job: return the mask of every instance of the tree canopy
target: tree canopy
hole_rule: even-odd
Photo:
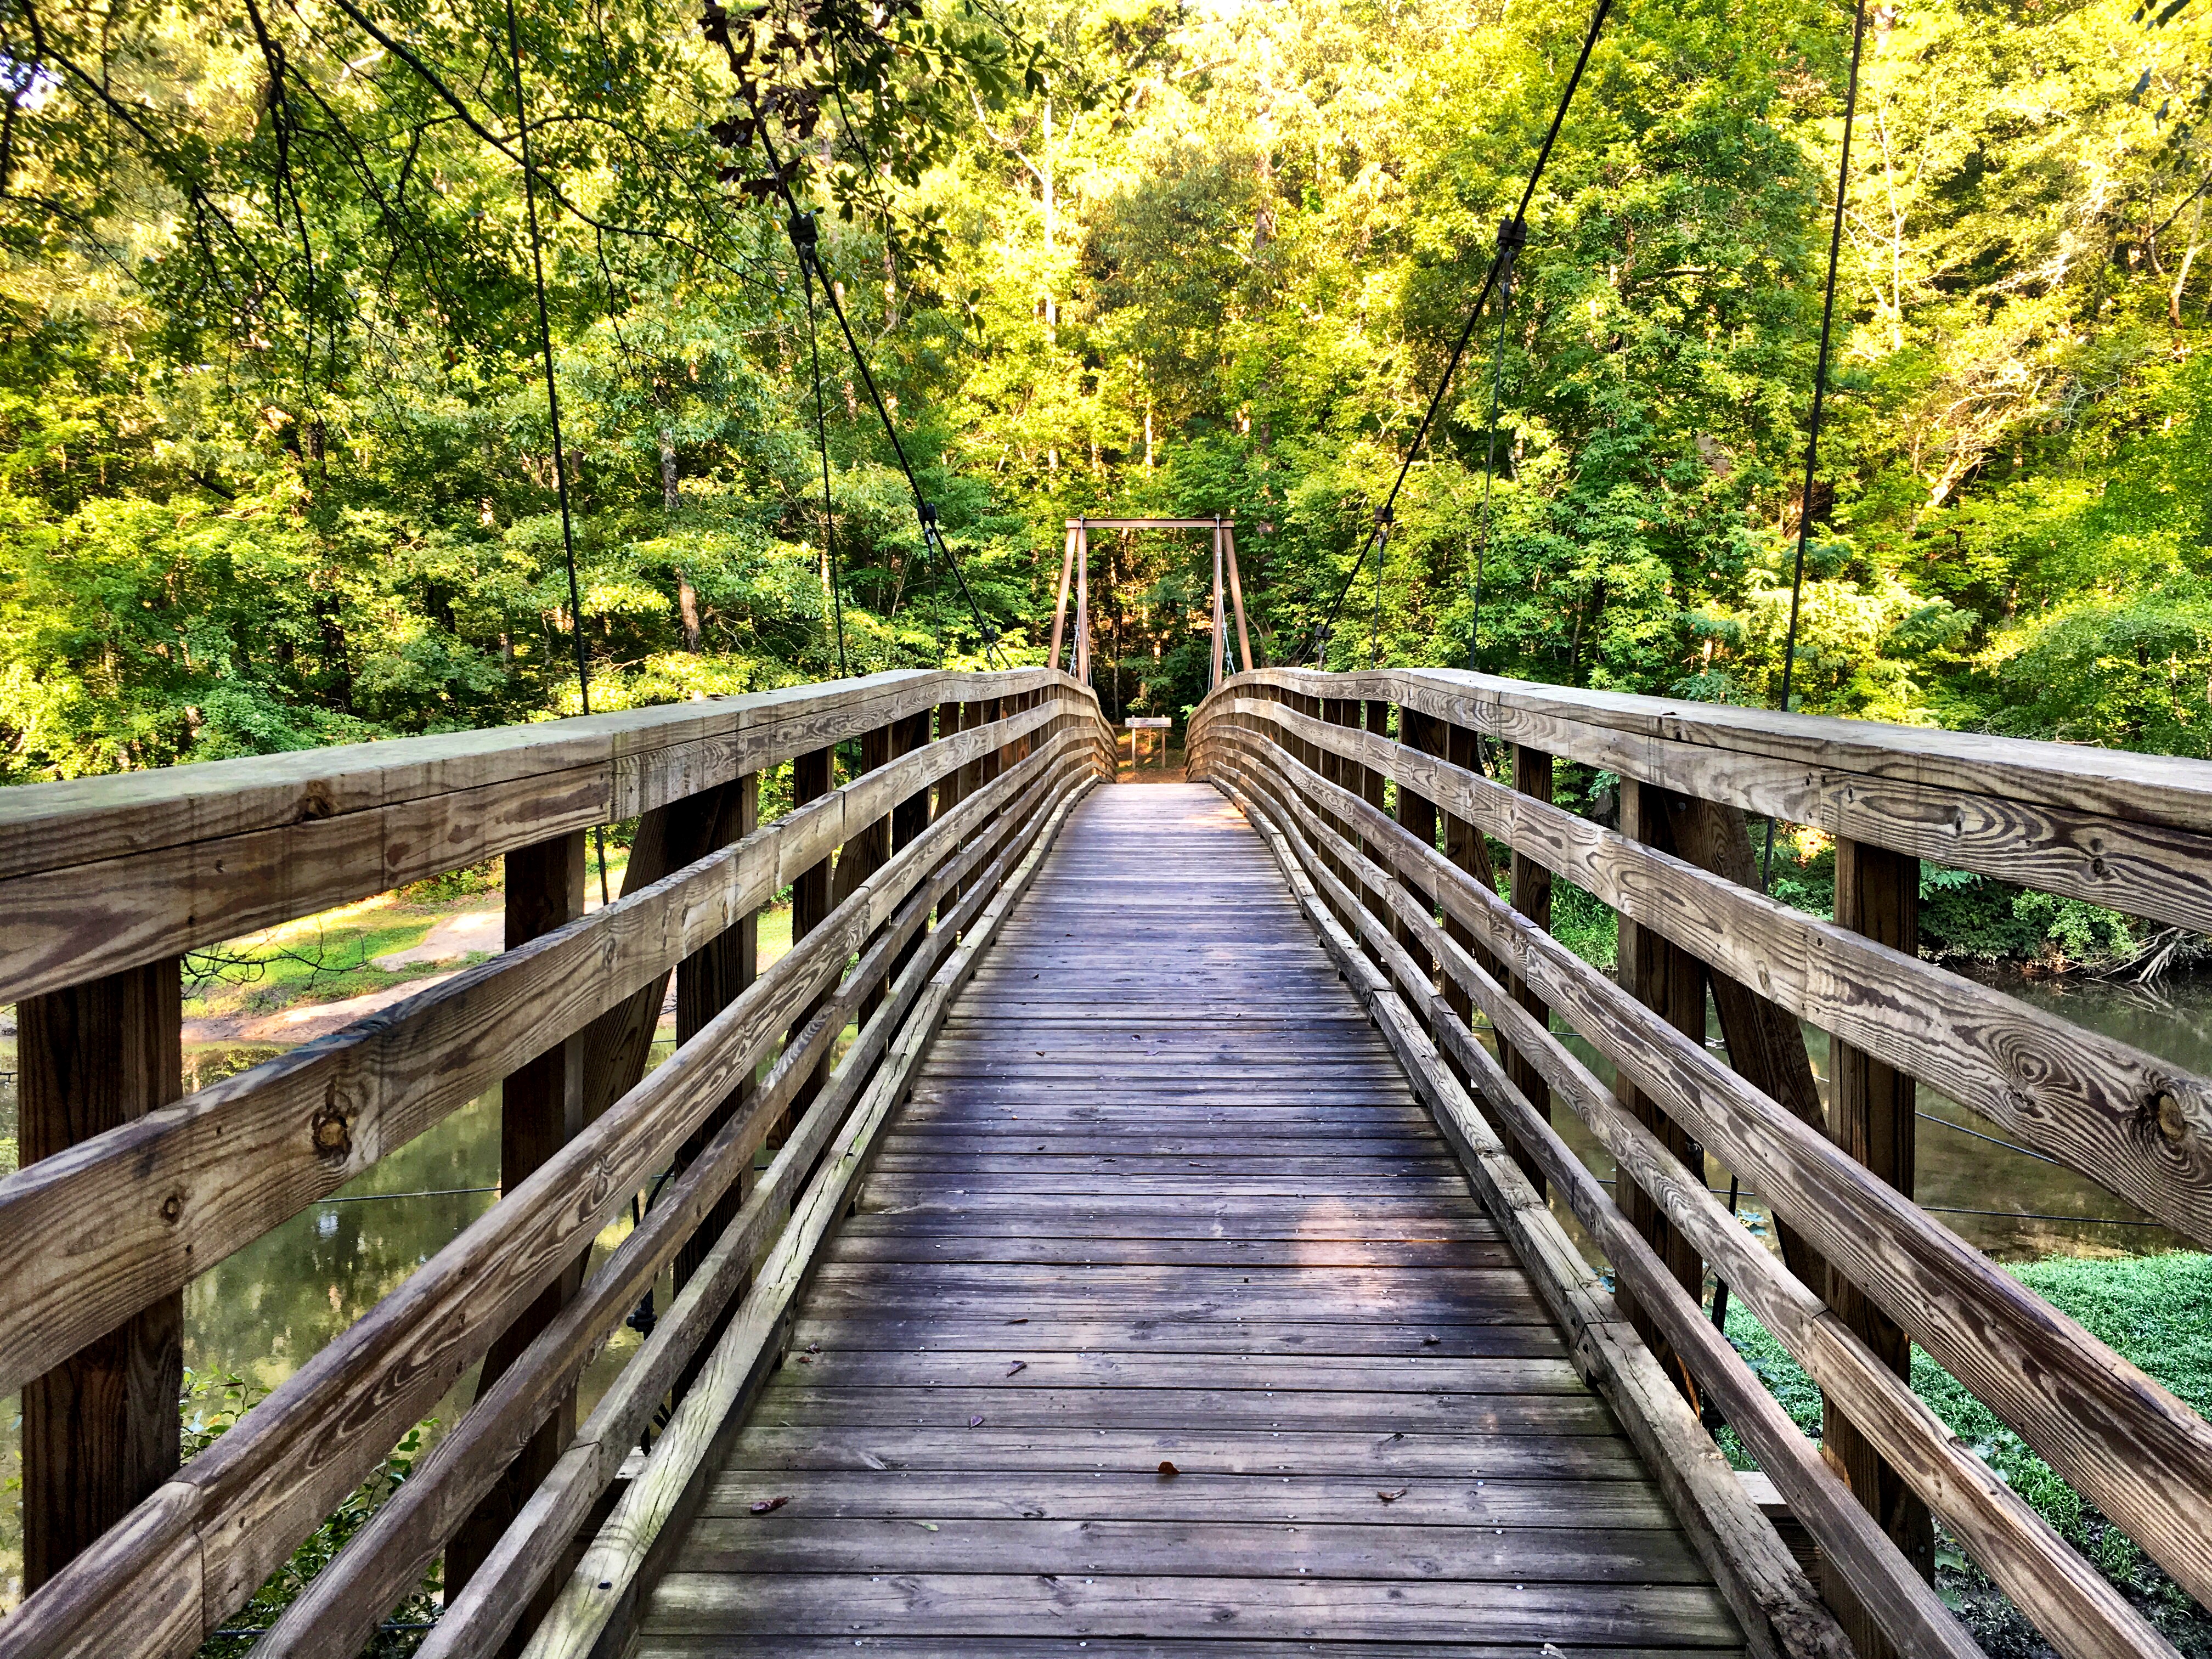
[[[1234,514],[1264,659],[1453,664],[1544,680],[1771,705],[1778,691],[1853,14],[1833,0],[1619,0],[1533,203],[1509,309],[1486,314],[1401,494],[1382,561],[1353,568],[1512,210],[1589,18],[1583,5],[1120,0],[712,0],[702,16],[613,0],[4,1],[0,53],[0,778],[27,781],[572,712],[580,632],[598,708],[834,676],[893,666],[1043,659],[1065,517]],[[1828,407],[1794,690],[1802,708],[2212,756],[2212,263],[2203,249],[2212,144],[2212,10],[2179,0],[1936,0],[1869,7]],[[1201,538],[1093,536],[1097,683],[1112,711],[1179,714],[1203,691],[1211,568]],[[575,532],[580,617],[569,605],[520,142],[527,124]],[[945,538],[932,546],[868,389],[872,377]],[[831,294],[801,282],[787,220],[813,212]]]

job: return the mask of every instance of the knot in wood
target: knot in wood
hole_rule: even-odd
[[[307,785],[299,805],[297,819],[303,822],[325,819],[336,814],[336,804],[330,793],[330,786],[325,781],[316,781]]]
[[[349,1124],[343,1110],[331,1103],[319,1110],[311,1124],[311,1136],[316,1153],[325,1158],[343,1157],[351,1152]]]
[[[165,1198],[160,1208],[160,1212],[164,1221],[173,1224],[180,1218],[184,1206],[181,1194],[173,1192]]]
[[[2152,1099],[2151,1107],[2160,1134],[2170,1145],[2179,1146],[2188,1138],[2191,1127],[2183,1103],[2178,1095],[2171,1090],[2160,1090]]]

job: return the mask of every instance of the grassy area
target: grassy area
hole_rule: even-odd
[[[2199,1412],[2212,1417],[2212,1256],[2193,1252],[2113,1260],[2050,1259],[2006,1269]],[[1928,1356],[1915,1350],[1911,1382],[1916,1393],[2020,1495],[2125,1592],[2190,1659],[2212,1659],[2212,1615],[2198,1606],[2106,1517],[2055,1473],[2047,1462]],[[1939,1529],[1938,1586],[1994,1659],[2012,1659],[2048,1651],[2023,1619]],[[1802,1428],[1817,1436],[1820,1412],[1819,1389],[1758,1322],[1738,1305],[1729,1309],[1729,1336]],[[1741,1467],[1751,1465],[1730,1433],[1723,1441]]]

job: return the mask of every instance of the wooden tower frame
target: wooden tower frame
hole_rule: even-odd
[[[1063,567],[1054,612],[1050,663],[1060,667],[1071,585],[1075,595],[1075,623],[1069,672],[1087,684],[1091,678],[1091,631],[1088,599],[1088,533],[1091,529],[1212,529],[1213,555],[1211,664],[1208,690],[1218,686],[1224,677],[1228,608],[1234,608],[1239,658],[1245,672],[1257,666],[1252,653],[1234,539],[1235,522],[1217,514],[1209,519],[1127,518],[1091,520],[1085,516],[1066,520]]]

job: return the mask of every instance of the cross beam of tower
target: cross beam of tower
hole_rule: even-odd
[[[1213,533],[1212,646],[1209,690],[1219,684],[1224,677],[1228,610],[1234,609],[1239,659],[1246,672],[1257,665],[1252,653],[1234,539],[1235,521],[1217,515],[1208,518],[1076,518],[1066,520],[1063,568],[1054,606],[1050,660],[1055,667],[1060,663],[1071,586],[1074,592],[1075,623],[1069,672],[1087,684],[1091,678],[1091,634],[1088,598],[1088,532],[1093,529],[1133,530],[1211,529]]]

